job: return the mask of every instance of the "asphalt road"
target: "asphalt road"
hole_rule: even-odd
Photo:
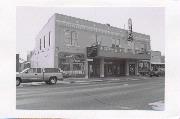
[[[141,80],[135,79],[137,80],[121,81],[113,81],[109,80],[102,82],[78,83],[60,83],[56,85],[44,85],[46,84],[34,86],[30,85],[21,87],[17,87],[16,92],[16,108],[22,110],[20,109],[31,110],[152,110],[152,107],[147,104],[155,102],[164,100],[164,77],[159,77],[157,78],[151,78],[145,80]]]

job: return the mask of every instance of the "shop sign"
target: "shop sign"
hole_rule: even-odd
[[[93,59],[87,59],[87,61],[93,61]]]
[[[74,59],[73,62],[75,63],[77,63],[82,62],[78,59]]]
[[[98,51],[97,45],[95,46],[87,47],[87,57],[93,57],[97,56],[97,49]]]

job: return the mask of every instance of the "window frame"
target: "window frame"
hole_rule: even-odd
[[[75,31],[71,31],[71,45],[74,46],[78,46],[78,33]]]
[[[45,43],[45,34],[44,37],[44,49],[46,44]]]
[[[120,46],[120,39],[116,39],[115,42],[115,46],[118,47]]]
[[[65,34],[64,32],[65,38],[65,44],[67,45],[71,45],[71,31],[69,30],[65,30]]]
[[[50,42],[51,38],[50,40],[51,34],[51,32],[49,32],[49,47],[51,43]]]
[[[41,49],[41,37],[40,39],[40,51]]]
[[[114,38],[112,38],[112,48],[115,48],[116,44],[116,39]]]

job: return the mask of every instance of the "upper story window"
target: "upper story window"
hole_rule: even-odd
[[[74,46],[78,46],[78,35],[76,31],[72,31],[71,34],[72,32],[71,36],[72,34],[71,45]]]
[[[139,51],[140,52],[145,52],[150,50],[150,45],[144,42],[135,42],[135,49]]]
[[[41,38],[40,40],[40,51],[41,49]]]
[[[65,41],[66,45],[74,46],[78,46],[78,33],[75,31],[66,30],[65,33]]]
[[[112,38],[112,46],[113,48],[121,46],[120,45],[120,39],[116,39]]]
[[[103,37],[99,37],[99,39],[96,33],[96,41],[97,45],[101,45],[103,40]]]
[[[65,43],[70,45],[71,39],[71,31],[70,30],[66,30],[65,33]]]
[[[114,48],[115,47],[115,43],[116,43],[114,38],[112,38],[112,47]]]
[[[51,32],[49,32],[49,47],[50,45],[51,41],[50,37],[51,39]]]
[[[45,35],[44,37],[44,49],[45,47]]]
[[[120,39],[116,39],[116,44],[115,42],[116,47],[119,47],[120,45]]]

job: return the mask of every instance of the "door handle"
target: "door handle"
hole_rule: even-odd
[[[36,73],[35,75],[37,75]]]

